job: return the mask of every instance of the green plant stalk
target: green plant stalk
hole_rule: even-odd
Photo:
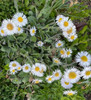
[[[12,100],[15,100],[15,98],[17,94],[20,84],[19,85],[18,83],[17,88],[16,92],[15,92],[13,97]]]
[[[18,4],[18,0],[14,0],[14,5],[15,7],[17,12],[19,12],[17,2]]]
[[[32,62],[28,55],[25,55],[21,53],[19,54],[26,58],[28,59],[28,60],[31,64],[32,65],[34,64]]]

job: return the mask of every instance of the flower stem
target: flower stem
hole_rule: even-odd
[[[14,0],[14,5],[16,9],[17,12],[19,12],[17,3],[18,1],[19,0]]]
[[[17,94],[20,84],[19,85],[18,83],[17,88],[16,92],[15,92],[13,97],[12,100],[15,100],[15,98]]]

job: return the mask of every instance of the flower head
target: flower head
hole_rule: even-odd
[[[46,79],[48,83],[52,83],[54,80],[53,76],[47,76]]]
[[[78,62],[80,66],[81,66],[85,67],[90,65],[91,63],[91,55],[89,54],[87,53],[89,52],[83,51],[79,52],[78,53],[76,56],[76,62]]]
[[[73,87],[73,84],[69,82],[68,82],[63,78],[62,77],[61,82],[62,87],[66,88],[64,89],[69,89]]]
[[[7,35],[2,27],[0,27],[0,35],[3,36],[7,36]]]
[[[42,82],[43,81],[39,79],[35,79],[34,78],[33,83],[38,84]]]
[[[58,69],[53,72],[53,76],[54,80],[59,80],[61,78],[62,74],[60,70]]]
[[[81,73],[81,75],[84,79],[88,79],[91,78],[91,66],[87,67],[85,67]]]
[[[12,19],[16,25],[20,27],[25,26],[28,22],[26,16],[22,13],[16,13],[13,17],[13,19]]]
[[[58,48],[63,46],[63,42],[59,40],[59,41],[56,42],[55,47]]]
[[[27,73],[31,71],[31,67],[30,64],[25,64],[21,67],[23,67],[23,72]]]
[[[36,34],[36,29],[34,25],[30,30],[30,35],[33,36]]]
[[[7,35],[14,35],[12,34],[17,33],[17,26],[16,25],[12,20],[8,19],[6,21],[5,19],[2,23],[2,27],[4,31]]]
[[[11,68],[15,69],[19,68],[17,67],[21,65],[16,61],[11,61],[9,65],[10,69],[13,69]]]
[[[72,69],[66,69],[66,71],[64,73],[64,78],[67,82],[74,83],[78,82],[80,78],[80,71],[79,70],[75,68],[70,68]]]
[[[42,47],[44,43],[42,41],[38,41],[37,45],[41,47]]]
[[[40,63],[34,63],[36,64],[32,66],[32,71],[31,69],[32,74],[38,76],[38,77],[42,77],[43,76],[43,72],[40,72],[44,69],[43,68]]]
[[[70,96],[71,96],[77,93],[77,91],[67,90],[69,91],[64,91],[64,94]]]

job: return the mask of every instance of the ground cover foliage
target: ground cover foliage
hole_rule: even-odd
[[[22,12],[26,15],[28,20],[28,24],[24,27],[24,31],[23,33],[19,35],[17,34],[4,37],[0,36],[0,91],[1,97],[0,95],[0,100],[22,100],[26,99],[33,100],[82,100],[80,99],[85,100],[84,94],[87,94],[91,92],[91,77],[88,81],[87,79],[85,82],[83,78],[79,83],[75,83],[73,88],[72,86],[72,90],[77,90],[78,94],[71,96],[67,96],[63,95],[63,91],[65,90],[61,85],[59,80],[54,82],[50,84],[45,81],[44,78],[45,77],[53,72],[58,66],[52,64],[52,60],[55,55],[57,55],[55,45],[55,39],[64,41],[65,45],[65,47],[69,48],[69,47],[73,50],[73,54],[70,58],[66,59],[68,64],[71,64],[76,54],[81,51],[87,51],[90,55],[91,53],[91,49],[90,45],[91,43],[90,39],[91,39],[90,29],[91,25],[91,21],[90,14],[91,12],[88,5],[87,5],[89,1],[87,0],[86,1],[82,0],[81,2],[72,5],[69,0],[64,0],[65,1],[63,4],[63,0],[23,0],[19,0],[16,2],[9,0],[0,0],[0,10],[3,12],[0,12],[0,26],[3,19],[10,19],[17,11]],[[40,62],[40,63],[44,62],[47,66],[49,66],[46,73],[45,73],[44,77],[40,78],[44,81],[43,82],[38,84],[34,84],[33,85],[32,80],[38,77],[29,74],[29,73],[20,72],[16,75],[10,75],[8,69],[9,71],[9,65],[10,61],[14,61],[14,60],[18,61],[21,65],[25,65],[23,64],[27,63],[32,64],[29,62],[35,63]],[[78,37],[76,40],[72,42],[68,42],[68,40],[62,35],[62,31],[60,29],[57,25],[55,19],[57,15],[58,15],[61,14],[65,16],[70,18],[76,26],[77,30]],[[34,36],[30,36],[28,29],[34,25],[37,29],[36,35]],[[44,46],[43,47],[39,47],[37,46],[37,42],[42,40],[44,42]],[[60,69],[63,73],[65,69],[65,67],[71,67],[73,66],[68,66],[64,65],[64,66],[60,65]],[[77,68],[80,70],[80,66],[76,64],[73,65],[78,66]],[[65,62],[63,58],[62,60],[64,62]]]

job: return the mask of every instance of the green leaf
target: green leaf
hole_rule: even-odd
[[[63,97],[59,100],[71,100],[67,97]]]
[[[33,42],[37,42],[35,41],[37,40],[35,36],[33,36],[29,39]]]
[[[86,31],[88,27],[87,25],[83,27],[83,29],[78,33],[84,34],[85,30]]]
[[[29,0],[25,0],[25,2],[26,8],[29,4]]]
[[[17,78],[15,78],[11,81],[15,84],[20,84],[21,82],[21,80]]]

